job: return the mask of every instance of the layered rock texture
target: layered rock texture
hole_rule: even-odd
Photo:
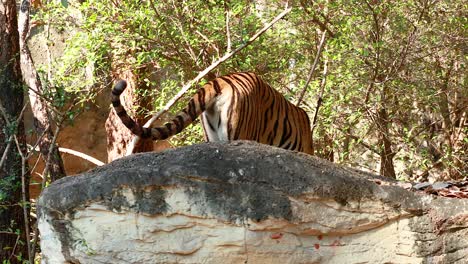
[[[405,190],[396,183],[346,168],[303,154],[248,142],[209,143],[157,153],[138,154],[118,160],[89,172],[57,181],[45,190],[38,203],[42,256],[43,263],[311,263],[467,263],[468,255],[468,199],[449,199]]]

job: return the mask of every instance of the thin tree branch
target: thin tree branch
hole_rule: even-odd
[[[397,56],[390,67],[389,72],[386,79],[388,79],[391,75],[396,73],[401,69],[404,64],[407,57],[410,46],[414,41],[418,28],[414,23],[413,25],[413,29],[407,38],[406,44],[403,48],[401,52],[399,52],[399,56]],[[427,9],[429,5],[428,1],[425,1],[421,10],[418,16],[416,23],[418,23],[422,20]]]
[[[27,160],[19,143],[19,141],[16,135],[14,135],[14,139],[17,147],[18,152],[21,158],[21,169],[22,167],[21,184],[22,204],[21,206],[23,210],[23,215],[25,227],[26,245],[27,243],[28,255],[29,263],[33,263],[33,258],[31,252],[30,228],[29,213],[28,207],[29,205],[29,199],[27,199],[26,190],[27,186],[26,185],[26,175],[27,171],[26,168],[26,164]]]
[[[227,7],[226,3],[225,2],[225,7],[226,25],[226,29],[227,47],[226,52],[231,52],[231,51],[232,46],[231,41],[230,24],[229,26],[230,20],[230,11]]]
[[[329,37],[333,38],[335,37],[335,33],[328,27],[326,23],[330,23],[327,20],[325,24],[321,21],[314,15],[311,20],[305,22],[312,22],[318,25],[319,26],[321,31],[327,31],[329,36]]]
[[[328,66],[328,61],[327,58],[324,62],[324,67],[322,76],[322,81],[320,87],[320,91],[318,96],[317,103],[316,107],[312,124],[311,133],[313,137],[314,130],[316,126],[317,122],[319,109],[321,105],[323,100],[323,96],[324,90],[326,83],[327,73],[328,69],[327,64]]]
[[[13,235],[19,235],[15,233],[16,232],[2,231],[0,229],[0,234]]]
[[[14,256],[14,254],[19,243],[20,235],[17,235],[16,241],[14,246],[11,252],[12,252],[10,256],[9,257],[8,261],[12,261],[11,260]],[[9,263],[11,262],[6,262]]]
[[[42,155],[39,151],[38,156],[38,158],[36,160],[34,164],[30,169],[29,171],[32,172],[34,172],[36,169],[39,163],[41,158],[42,158]],[[36,174],[42,177],[42,175],[36,172]]]
[[[60,147],[59,150],[60,152],[70,154],[79,157],[88,161],[98,166],[101,166],[105,164],[105,163],[93,157],[81,152],[74,150],[66,148]]]
[[[34,145],[31,149],[35,151],[40,149],[36,149],[36,148],[39,144],[39,143],[44,136],[48,128],[49,130],[50,126],[49,124],[46,128],[46,129],[43,130],[41,134],[36,141]],[[32,151],[30,152],[26,155],[26,159],[29,159],[33,154],[34,156],[34,152]]]
[[[0,169],[3,165],[3,164],[5,161],[10,148],[13,141],[13,136],[15,135],[10,135],[7,145],[0,161]],[[11,126],[11,124],[6,114],[6,112],[0,100],[0,112],[9,127]],[[23,117],[27,104],[25,104],[16,122],[19,122]]]
[[[375,53],[375,63],[373,66],[373,74],[372,79],[367,89],[365,96],[364,102],[365,108],[370,98],[370,95],[374,87],[374,84],[378,82],[378,78],[380,67],[380,59],[381,53],[380,55],[381,48],[380,50],[380,45],[377,45]],[[381,38],[381,34],[378,16],[375,10],[370,3],[366,0],[365,2],[368,8],[372,13],[374,31],[371,31],[372,35],[371,36],[373,37],[372,41],[375,45],[379,43]]]
[[[166,104],[164,108],[157,113],[149,120],[144,124],[144,127],[150,127],[152,123],[156,121],[160,116],[168,111],[192,86],[200,81],[203,77],[222,63],[252,43],[261,35],[274,25],[278,21],[289,13],[293,8],[286,6],[285,10],[282,12],[255,34],[246,42],[231,52],[227,53],[222,57],[201,72],[193,79],[184,85],[180,91]],[[132,154],[137,143],[139,142],[140,138],[135,135],[128,147],[126,155]]]
[[[177,54],[179,58],[183,58],[184,56],[180,52],[178,47],[179,47],[178,43],[175,42],[173,37],[172,37],[170,32],[171,32],[166,25],[166,22],[165,22],[154,4],[154,0],[150,0],[150,5],[155,13],[157,17],[162,23],[163,27],[167,37],[170,41],[172,44],[174,50]]]
[[[352,139],[358,142],[358,144],[362,145],[363,146],[372,152],[377,155],[380,155],[380,151],[369,144],[365,143],[362,139],[354,135],[342,130],[342,129],[337,127],[341,132],[348,136]]]
[[[307,21],[305,21],[305,23],[312,22],[318,25],[322,31],[327,31],[329,36],[332,38],[336,37],[335,36],[334,32],[327,26],[327,24],[331,24],[329,20],[326,15],[316,9],[314,9],[314,13],[318,13],[325,21],[325,22],[320,21],[320,20],[316,15],[311,13],[308,8],[307,9],[306,3],[310,3],[307,1],[301,1],[301,5],[303,8],[303,9],[307,14],[312,15],[312,19]]]
[[[50,165],[50,161],[53,147],[55,146],[56,139],[57,139],[61,124],[63,120],[63,117],[61,121],[57,126],[55,130],[53,138],[49,147],[49,150],[48,155],[46,161],[46,165],[44,169],[42,179],[41,186],[41,190],[45,189],[45,185],[47,180],[47,174],[49,170]],[[34,237],[33,237],[31,253],[34,257],[36,251],[36,247],[39,235],[39,229],[38,231],[37,220],[34,227]]]
[[[47,179],[47,174],[49,173],[50,163],[52,153],[52,149],[58,137],[58,135],[60,128],[61,123],[59,126],[58,124],[55,130],[52,140],[53,144],[52,143],[49,147],[49,151],[47,154],[46,160],[46,164],[43,173],[43,179],[42,190],[45,186],[45,182]]]
[[[317,53],[314,60],[313,65],[310,71],[303,89],[297,102],[296,105],[300,105],[306,92],[309,85],[312,79],[313,75],[318,63],[319,59],[321,55],[321,52],[325,42],[326,34],[327,34],[326,31],[323,31],[319,45],[317,52]]]
[[[216,50],[218,57],[219,55],[219,49],[212,43],[211,42],[208,37],[204,35],[204,34],[197,30],[194,32],[199,35],[206,41],[206,45],[204,49],[201,49],[199,55],[197,57],[197,61],[205,51],[207,46],[211,46],[214,50]]]

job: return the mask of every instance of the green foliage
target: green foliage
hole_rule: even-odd
[[[338,161],[378,172],[378,158],[384,154],[381,139],[383,135],[392,143],[392,150],[400,178],[419,176],[441,159],[445,165],[445,176],[461,175],[466,172],[467,148],[466,129],[463,115],[468,96],[466,86],[466,56],[464,52],[467,20],[462,10],[466,10],[466,5],[460,1],[333,1],[301,1],[287,17],[234,57],[215,70],[216,75],[237,71],[255,71],[292,101],[296,101],[304,86],[316,54],[321,32],[327,29],[327,42],[302,105],[312,117],[316,108],[317,96],[322,86],[324,61],[328,62],[323,98],[314,139],[321,153],[333,151]],[[57,63],[50,90],[59,105],[66,105],[67,100],[88,100],[112,82],[113,77],[129,71],[138,76],[137,82],[145,86],[137,93],[142,97],[151,97],[154,109],[135,109],[147,115],[162,108],[178,91],[183,84],[224,54],[242,44],[284,7],[281,1],[200,1],[137,1],[133,0],[115,1],[89,0],[79,4],[62,5],[51,3],[37,17],[47,19],[56,27],[67,30],[72,26],[78,30],[70,36],[65,53]],[[194,125],[172,140],[175,146],[201,141],[201,128]],[[171,110],[168,118],[188,102],[188,95]],[[389,117],[382,121],[378,113],[384,109]]]
[[[13,193],[14,193],[19,189],[21,188],[21,181],[19,180],[21,175],[20,171],[16,171],[16,173],[14,172],[10,172],[10,174],[0,179],[0,214],[4,207],[9,205],[4,203],[11,201],[11,197]],[[19,169],[21,165],[17,165]]]

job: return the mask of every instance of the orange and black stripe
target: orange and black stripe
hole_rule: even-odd
[[[127,86],[126,81],[118,81],[112,92],[112,105],[125,126],[131,130],[134,134],[143,138],[151,138],[155,140],[165,139],[180,132],[206,110],[205,115],[204,130],[216,132],[222,128],[222,124],[226,124],[227,139],[232,140],[244,139],[311,154],[313,152],[309,118],[304,110],[287,101],[280,93],[272,88],[254,73],[242,72],[219,77],[201,87],[191,99],[186,107],[171,121],[162,126],[153,128],[144,128],[128,116],[120,101],[120,96]],[[207,135],[209,141],[217,140]]]

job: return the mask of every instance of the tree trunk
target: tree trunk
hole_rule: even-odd
[[[383,106],[378,113],[378,121],[377,119],[379,130],[379,145],[381,146],[380,155],[380,175],[392,178],[396,178],[396,176],[393,161],[394,154],[392,150],[392,145],[389,134],[388,114],[385,108]]]
[[[457,110],[457,104],[450,101],[449,94],[449,85],[452,71],[454,67],[454,63],[452,60],[446,68],[439,64],[438,69],[441,78],[442,78],[438,94],[438,99],[437,101],[442,118],[442,127],[444,135],[444,147],[443,151],[446,160],[444,165],[446,166],[449,179],[461,179],[463,176],[460,170],[464,167],[456,156],[456,149],[459,144],[458,140],[462,138],[458,137],[453,121],[457,120],[456,116],[460,111]]]
[[[349,161],[350,157],[349,152],[350,152],[351,138],[351,128],[348,123],[344,129],[345,133],[345,137],[343,141],[343,152],[342,161]]]
[[[28,255],[25,238],[25,228],[23,214],[23,210],[20,205],[21,197],[21,178],[22,174],[21,159],[15,142],[11,140],[10,136],[16,134],[22,152],[26,149],[23,121],[22,119],[17,120],[20,115],[23,105],[23,92],[21,78],[19,51],[19,40],[17,24],[16,1],[12,0],[0,1],[0,101],[4,112],[0,118],[0,154],[6,158],[0,169],[0,259],[4,261],[9,261],[14,264],[20,261],[15,257],[21,255],[26,259]],[[29,184],[27,178],[25,184]],[[9,119],[6,120],[3,114]],[[15,232],[19,229],[19,233]]]
[[[39,139],[39,149],[45,160],[49,162],[49,167],[50,180],[54,181],[63,177],[66,175],[62,159],[59,153],[58,146],[54,144],[51,149],[52,140],[54,136],[52,131],[52,127],[46,103],[41,96],[43,93],[42,85],[40,81],[31,56],[30,51],[27,45],[27,38],[29,30],[29,18],[30,0],[23,0],[21,4],[19,19],[20,45],[22,74],[26,83],[29,88],[28,93],[33,115],[34,115],[34,127],[38,135],[43,135],[43,137]],[[50,154],[48,150],[52,150]]]

